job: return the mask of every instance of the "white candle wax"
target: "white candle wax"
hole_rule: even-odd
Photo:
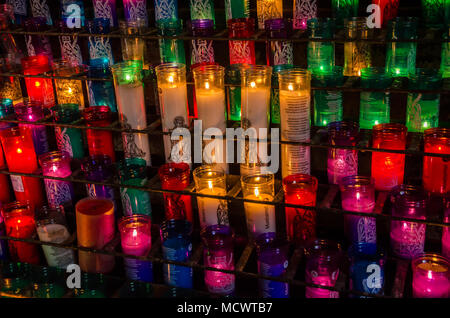
[[[66,268],[70,264],[74,264],[74,254],[72,250],[45,245],[42,245],[43,250],[47,261],[49,266],[62,268]],[[38,227],[37,232],[40,240],[44,242],[62,243],[68,239],[70,235],[67,229],[64,225],[56,224],[47,224],[47,225]]]
[[[270,106],[270,87],[243,87],[241,92],[242,116],[242,120],[248,120],[249,127],[252,127],[256,129],[257,136],[261,138],[266,138],[268,134],[260,135],[259,128],[268,128],[269,123],[268,121],[268,117]]]
[[[276,232],[275,213],[275,207],[272,205],[268,205],[256,203],[244,202],[244,205],[247,222],[247,226],[250,236],[256,237],[260,234],[270,232]],[[266,194],[260,194],[258,195],[249,195],[244,198],[250,200],[267,201],[273,201],[273,196]]]
[[[229,224],[228,217],[227,203],[226,200],[222,200],[211,198],[201,197],[197,197],[197,200],[199,215],[201,229],[210,225],[222,224],[227,225]],[[225,189],[216,188],[212,189],[205,188],[198,193],[222,196],[226,195]]]

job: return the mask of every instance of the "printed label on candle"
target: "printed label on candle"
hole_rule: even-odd
[[[59,248],[51,246],[46,245],[42,245],[43,250],[47,261],[50,266],[62,268],[66,268],[70,264],[75,263],[73,251],[71,249]],[[64,225],[56,224],[47,224],[47,225],[38,227],[37,232],[40,240],[44,242],[62,243],[69,239],[70,235],[67,229]]]
[[[147,282],[152,282],[153,280],[153,276],[152,263],[148,261],[146,261],[135,259],[129,258],[125,258],[125,263],[127,276],[129,279]]]
[[[285,177],[289,175],[301,173],[302,174],[310,174],[310,146],[298,146],[294,145],[282,144],[281,151],[282,149],[282,176]]]
[[[199,214],[200,224],[202,228],[211,225],[220,224],[227,225],[229,224],[228,215],[227,203],[225,200],[221,200],[209,198],[205,198],[197,197],[198,208]],[[225,193],[214,193],[214,195],[225,195]],[[208,194],[213,194],[212,192]]]
[[[66,181],[55,180],[45,179],[44,181],[46,186],[47,198],[50,206],[58,206],[68,202],[72,201],[73,188],[71,183]]]
[[[24,188],[23,183],[22,176],[14,175],[10,175],[10,177],[14,191],[17,192],[24,192]]]
[[[259,282],[261,291],[264,298],[285,298],[289,296],[289,288],[287,283],[267,280],[262,280],[262,278]],[[288,266],[288,262],[287,259],[284,263],[276,264],[269,264],[262,262],[259,263],[260,270],[260,274],[266,276],[278,277],[282,276],[285,272]]]
[[[163,266],[164,270],[164,276],[166,284],[177,287],[188,288],[192,288],[192,281],[193,271],[190,267],[168,264]],[[167,247],[166,241],[162,246],[163,254],[165,259],[174,261],[185,262],[189,259],[190,250],[193,248],[190,244],[188,248],[184,247],[178,248],[173,248]]]
[[[244,203],[245,210],[247,221],[247,227],[250,235],[256,236],[263,233],[272,232],[276,232],[275,217],[275,207],[272,205],[267,205],[255,203]],[[246,199],[257,200],[272,200],[274,197],[267,195],[268,196],[260,195],[257,199],[253,196],[246,197]]]
[[[205,271],[205,283],[208,288],[210,292],[219,294],[224,295],[228,295],[234,292],[235,286],[235,275],[221,272],[209,271]],[[207,267],[213,267],[219,269],[225,269],[232,270],[234,269],[233,258],[233,254],[231,253],[228,258],[227,255],[221,256],[214,256],[208,255],[205,262]]]
[[[281,126],[281,138],[285,141],[295,141],[304,142],[309,141],[310,137],[310,93],[307,91],[294,91],[280,90],[280,104]]]

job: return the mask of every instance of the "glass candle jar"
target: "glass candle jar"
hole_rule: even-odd
[[[377,249],[376,244],[364,243],[358,243],[360,244],[355,244],[350,247],[348,252],[350,263],[350,282],[351,290],[359,292],[363,292],[376,295],[384,295],[385,273],[385,269],[387,258],[385,252],[380,248]],[[353,295],[350,297],[363,298],[367,298],[364,296],[359,296]]]
[[[82,0],[60,0],[61,10],[61,16],[62,20],[66,23],[69,28],[74,28],[79,29],[85,26],[85,18],[84,5]]]
[[[77,237],[78,246],[86,248],[98,249],[101,250],[114,238],[115,229],[114,204],[111,200],[96,198],[85,198],[77,202],[75,207],[76,211]],[[100,273],[105,274],[110,272],[114,269],[115,261],[115,257],[107,254],[93,253],[79,249],[78,252],[78,262],[82,271],[93,273]]]
[[[358,171],[358,154],[357,150],[334,148],[328,148],[328,157],[327,164],[328,180],[329,184],[340,184],[342,178],[349,176],[356,175]],[[349,146],[356,147],[359,137],[359,124],[352,122],[333,122],[328,125],[328,141],[331,146]]]
[[[69,26],[64,20],[58,22],[58,30],[60,33],[64,33],[64,35],[60,35],[59,38],[62,59],[66,60],[71,65],[77,66],[83,64],[83,57],[81,51],[80,42],[77,33],[80,29],[73,26]]]
[[[51,26],[52,24],[53,26],[53,21],[51,16],[49,7],[46,0],[30,0],[30,5],[33,17],[44,17],[46,20],[46,24]]]
[[[1,134],[1,140],[9,172],[26,173],[35,173],[38,168],[38,163],[32,140],[31,133],[23,127],[13,127],[2,130]],[[16,201],[25,202],[29,201],[32,209],[42,206],[44,202],[44,195],[43,195],[41,182],[39,178],[14,175],[10,175],[11,181],[15,193]]]
[[[305,281],[310,284],[314,284],[327,287],[334,287],[338,278],[340,270],[339,268],[342,260],[342,250],[340,244],[326,240],[316,240],[311,242],[305,250],[306,264]],[[339,292],[315,287],[306,287],[305,296],[307,298],[339,298]]]
[[[111,77],[111,72],[109,66],[110,60],[102,57],[101,59],[90,59],[90,65],[88,69],[88,73],[89,77],[104,79],[102,80],[96,80],[88,81],[88,88],[89,106],[100,106],[104,105],[109,107],[112,112],[117,113],[117,108],[113,82],[109,80]]]
[[[117,27],[118,25],[116,9],[116,0],[93,0],[93,4],[94,14],[95,18],[99,18],[108,19],[110,27]]]
[[[229,40],[229,48],[230,64],[255,64],[255,45],[254,41],[247,41]],[[248,38],[253,36],[254,32],[255,24],[254,19],[250,18],[238,18],[236,19],[232,19],[227,21],[228,33],[229,38]]]
[[[186,58],[185,54],[184,41],[179,39],[163,38],[158,40],[159,44],[160,59],[161,63],[177,63],[186,64]],[[177,36],[181,34],[183,30],[183,24],[182,20],[176,20],[174,21],[170,20],[168,21],[160,21],[157,25],[158,29],[158,33],[162,36]]]
[[[63,127],[55,126],[55,132],[56,142],[59,150],[66,153],[71,158],[81,160],[84,156],[84,149],[82,131],[79,129],[68,127]],[[55,123],[70,124],[80,119],[81,117],[78,106],[77,104],[63,104],[52,107],[51,109]]]
[[[199,39],[193,39],[191,42],[192,49],[191,50],[191,65],[202,63],[212,63],[215,61],[214,56],[214,49],[212,40]],[[193,20],[191,23],[192,35],[196,37],[198,36],[203,37],[208,37],[212,35],[214,30],[214,21],[206,19],[202,19],[198,20]],[[168,60],[163,62],[169,62]]]
[[[180,262],[188,262],[192,252],[191,233],[192,235],[192,225],[189,221],[183,220],[167,220],[162,223],[160,227],[162,245],[163,259]],[[190,267],[179,265],[167,264],[163,264],[164,276],[164,280],[167,285],[182,288],[192,288],[193,282],[193,269]]]
[[[15,104],[23,101],[22,94],[22,89],[20,83],[19,77],[3,77],[0,83],[0,99],[9,99]],[[0,70],[3,72],[9,72],[13,71],[13,66],[10,64],[6,64],[2,63],[4,64],[0,64]],[[27,83],[27,80],[31,78],[25,78],[25,82]],[[1,13],[0,15],[0,25],[1,23]]]
[[[203,257],[205,266],[218,269],[231,270],[235,270],[234,262],[233,239],[232,231],[230,227],[226,225],[210,225],[202,230],[201,235],[204,244]],[[232,295],[235,289],[235,275],[211,270],[205,270],[204,279],[206,287],[210,293],[221,295],[221,296]]]
[[[354,175],[341,178],[340,185],[342,203],[342,209],[346,211],[370,213],[373,213],[375,206],[375,188],[374,179],[369,177]],[[376,245],[376,218],[372,217],[365,217],[348,214],[344,214],[344,227],[348,241],[352,244],[359,245],[358,249],[362,252],[372,253],[372,250],[367,250]]]
[[[10,184],[8,180],[8,176],[5,174],[0,174],[0,188],[3,189],[0,193],[0,203],[7,203],[11,200],[10,193]],[[13,109],[12,99],[0,99],[0,119],[2,119],[14,112]],[[3,151],[0,146],[0,169],[7,169],[5,158]],[[0,123],[0,135],[2,130],[15,126],[13,124],[5,123]],[[1,255],[2,245],[6,242],[0,241],[0,255]],[[2,227],[0,223],[0,230]],[[0,256],[0,260],[2,257]]]
[[[70,157],[65,153],[58,151],[53,151],[40,156],[39,161],[42,168],[43,176],[66,178],[70,177],[72,173],[70,165]],[[68,181],[62,180],[49,179],[45,178],[44,181],[46,189],[47,197],[50,207],[56,207],[67,204],[71,206],[74,196],[74,192],[72,183]]]
[[[447,40],[450,38],[450,26],[448,26],[443,36],[443,39],[449,41],[447,42],[443,42],[442,47],[441,60],[441,64],[440,71],[442,75],[443,78],[450,78],[450,41]],[[447,7],[449,8],[448,11],[450,11],[450,3]]]
[[[115,172],[110,157],[106,155],[94,155],[86,158],[82,163],[81,168],[84,174],[84,177],[89,181],[102,182],[106,182],[112,178]],[[104,185],[87,183],[86,186],[86,190],[89,197],[94,198],[102,198],[109,199],[115,202],[114,188],[109,186]]]
[[[258,236],[256,241],[257,255],[258,274],[273,277],[282,277],[286,272],[288,265],[288,253],[289,247],[286,241],[277,237],[275,232],[267,232],[269,233],[264,233]],[[259,285],[259,291],[260,297],[267,298],[289,298],[289,283],[267,280],[263,279],[259,279],[258,283]]]
[[[111,131],[95,129],[86,129],[87,141],[90,155],[108,155],[114,163],[115,160],[115,156],[113,140]],[[111,112],[108,106],[91,106],[84,109],[83,112],[83,116],[88,126],[99,127],[107,127],[111,125],[112,121],[111,116]]]
[[[293,68],[293,65],[287,64],[282,64],[280,65],[276,65],[273,67],[272,78],[271,88],[270,111],[270,117],[271,123],[279,125],[281,123],[280,118],[280,109],[279,86],[279,74],[282,70],[289,69]]]
[[[177,128],[189,128],[187,108],[186,66],[183,64],[169,63],[160,65],[155,68],[157,78],[161,119],[163,132],[169,133]],[[188,146],[184,140],[178,141],[172,140],[169,134],[163,136],[165,151],[165,157],[167,162],[173,161],[176,162],[190,162],[190,154],[185,150]]]
[[[280,100],[281,136],[281,141],[300,142],[310,142],[310,115],[311,85],[311,73],[307,70],[296,68],[280,71],[279,76]],[[287,144],[281,144],[281,154],[282,176],[283,178],[289,175],[299,173],[306,174],[310,174],[310,146],[303,146]]]
[[[148,27],[148,22],[147,5],[146,0],[123,0],[124,11],[124,15],[127,22],[131,22],[142,21],[144,27]],[[162,2],[166,2],[168,1],[156,0],[155,5]]]
[[[107,59],[110,65],[114,64],[112,49],[109,37],[101,36],[90,36],[88,39],[88,47],[90,60],[101,59]],[[87,30],[92,34],[103,34],[105,35],[110,33],[110,20],[106,18],[96,18],[87,22]]]
[[[413,260],[412,264],[413,276],[412,288],[414,298],[450,298],[450,264],[447,259],[437,254],[426,254]]]
[[[359,17],[355,17],[347,20],[344,30],[346,39],[350,41],[344,43],[344,76],[361,76],[361,69],[373,66],[372,65],[372,52],[371,43],[360,41],[361,40],[371,39],[373,36],[373,29],[369,28],[366,23],[366,18]],[[338,2],[343,0],[334,0]]]
[[[42,35],[26,34],[25,39],[27,48],[28,56],[44,55],[47,56],[49,61],[52,62],[53,56],[50,41],[48,37]],[[39,17],[29,18],[25,21],[25,27],[26,31],[35,32],[43,32],[48,31],[47,22],[46,18],[42,16]]]
[[[390,190],[395,186],[403,183],[405,162],[405,154],[382,152],[374,151],[372,154],[372,162],[371,166],[372,176],[375,180],[375,188],[379,191],[386,191]],[[403,125],[399,124],[380,124],[373,127],[372,136],[372,147],[376,149],[406,150],[407,128]]]
[[[44,110],[41,103],[35,102],[23,102],[15,105],[14,109],[16,116],[17,120],[21,122],[36,122],[44,119],[45,115]],[[18,127],[28,130],[31,134],[33,140],[34,150],[36,151],[36,155],[40,155],[45,153],[49,151],[48,139],[45,125],[38,125],[34,124],[20,123]]]
[[[316,237],[316,211],[312,209],[306,209],[289,207],[285,207],[286,220],[286,224],[288,240],[301,245]],[[314,207],[316,206],[316,197],[318,185],[318,179],[312,176],[301,174],[296,174],[285,177],[282,182],[284,193],[285,203],[290,204],[295,204]]]
[[[49,78],[25,77],[25,82],[29,99],[40,103],[44,105],[44,107],[49,107],[54,106],[55,101],[54,98],[52,80]],[[36,56],[26,57],[21,60],[24,75],[37,75],[51,71],[50,70],[48,57],[44,55],[38,55]]]
[[[438,28],[443,25],[445,12],[444,7],[444,0],[422,0],[422,7],[421,5],[422,17],[426,27],[431,28]]]
[[[390,232],[391,244],[391,248],[394,255],[406,259],[413,259],[419,256],[424,252],[426,225],[421,223],[407,221],[391,220],[391,228]],[[402,184],[392,189],[390,194],[390,198],[392,206],[392,216],[416,219],[426,220],[426,212],[428,196],[422,189],[412,186]]]
[[[56,78],[55,80],[56,92],[57,99],[59,104],[75,104],[79,105],[80,110],[84,108],[84,98],[82,84],[82,80],[66,79]],[[73,66],[69,61],[65,60],[54,60],[52,66],[54,76],[67,77],[71,77],[78,76],[85,72],[85,66]]]
[[[63,206],[53,207],[53,208],[44,206],[37,212],[35,217],[36,223],[37,233],[40,241],[60,244],[64,243],[70,239],[70,235],[66,221]],[[60,248],[48,245],[41,245],[48,265],[52,267],[57,267],[65,270],[69,264],[75,264],[75,256],[72,249]]]
[[[214,26],[215,22],[214,1],[212,0],[190,0],[190,17],[192,21],[196,20],[205,19],[212,20]]]
[[[158,171],[161,184],[163,190],[170,190],[183,191],[190,183],[190,169],[188,164],[184,163],[168,163],[161,166]],[[175,193],[164,193],[165,217],[167,220],[176,219],[186,219],[192,223],[193,221],[193,217],[191,201],[191,195],[182,195]]]
[[[266,201],[272,201],[275,195],[274,184],[274,174],[256,174],[254,175],[241,176],[242,194],[244,199],[257,201],[261,201],[261,203],[244,202],[245,213],[246,217],[248,236],[255,239],[262,233],[272,232],[276,232],[276,227],[275,206],[262,203]]]
[[[283,18],[283,0],[257,0],[257,6],[258,26],[259,30],[263,30],[265,26],[265,21],[272,19]]]
[[[450,186],[449,182],[450,178],[450,162],[448,158],[444,158],[428,156],[424,156],[423,171],[423,185],[426,190],[434,194],[442,195],[450,191]],[[425,130],[424,136],[424,151],[427,153],[446,154],[450,154],[450,129],[442,128],[434,128]]]
[[[169,1],[163,0],[155,0],[155,20],[157,24],[161,21],[174,21],[178,20],[178,0]]]
[[[317,17],[317,4],[316,0],[294,0],[293,9],[294,10],[293,17],[293,29],[303,29],[303,30],[307,28],[307,21]]]
[[[342,92],[338,90],[315,90],[313,94],[314,110],[314,126],[325,126],[332,122],[342,121],[343,115],[343,99]],[[343,67],[339,66],[333,66],[330,70],[326,70],[318,72],[312,72],[312,85],[318,87],[338,87],[342,86],[344,82]]]
[[[336,20],[338,26],[344,26],[345,20],[354,17],[358,16],[359,0],[332,0],[332,8],[333,16]]]
[[[145,45],[145,41],[139,36],[144,32],[143,21],[139,20],[134,22],[130,22],[120,21],[119,26],[120,33],[128,36],[121,38],[122,53],[122,57],[124,61],[140,61],[144,64]]]
[[[293,43],[290,41],[284,41],[279,40],[275,41],[266,41],[266,53],[267,65],[281,65],[286,64],[293,65],[294,58],[293,57]],[[267,35],[269,39],[280,38],[287,38],[290,29],[288,24],[285,20],[281,18],[275,19],[269,19],[265,21],[265,30]]]
[[[122,187],[120,191],[124,215],[130,215],[139,214],[151,216],[152,212],[149,192],[137,189]],[[118,168],[120,183],[124,185],[143,186],[147,183],[147,177],[146,164],[145,160],[138,158],[128,158],[118,163]]]
[[[328,18],[315,18],[308,21],[307,25],[308,29],[308,35],[309,39],[307,49],[307,59],[308,69],[314,74],[321,74],[324,72],[328,72],[332,70],[335,64],[335,45],[332,40],[334,37],[334,19]],[[313,40],[316,39],[329,39],[329,42],[318,42]]]
[[[434,128],[439,126],[439,114],[440,94],[432,93],[415,93],[411,92],[408,93],[407,106],[406,125],[409,131],[416,132],[422,132],[429,128]],[[409,89],[416,89],[431,90],[440,89],[442,77],[440,73],[433,69],[419,69],[409,75]]]
[[[450,259],[450,226],[445,226],[442,231],[442,254],[445,258]],[[443,222],[444,221],[446,223],[450,223],[450,195],[445,196],[444,218]]]
[[[127,61],[113,65],[111,68],[114,78],[114,83],[117,101],[119,116],[122,127],[128,129],[145,129],[147,126],[143,80],[143,67],[141,61]],[[151,160],[148,136],[147,134],[126,133],[122,133],[125,158],[144,158],[149,167],[151,164]]]
[[[233,64],[228,66],[226,70],[226,75],[225,79],[227,86],[226,85],[227,95],[227,106],[228,114],[227,119],[234,121],[241,121],[241,68],[246,65],[240,64]]]
[[[220,196],[226,196],[227,192],[226,181],[226,175],[220,167],[213,165],[204,165],[193,170],[193,176],[197,193]],[[200,224],[201,229],[211,225],[228,225],[229,223],[227,201],[225,200],[197,196],[197,201]]]
[[[387,43],[386,62],[386,72],[390,74],[393,77],[406,77],[411,73],[415,73],[416,63],[416,57],[417,43],[411,42],[392,42]],[[388,22],[388,31],[387,40],[413,40],[417,39],[417,32],[418,18],[407,17],[409,18],[395,18]]]
[[[376,125],[390,122],[390,93],[386,91],[385,92],[373,91],[362,91],[360,94],[360,110],[359,121],[361,129],[371,129]],[[390,73],[386,72],[384,68],[372,67],[361,69],[361,87],[369,89],[386,89],[390,87],[392,80]]]
[[[119,222],[118,226],[120,234],[122,251],[124,254],[136,256],[147,256],[151,249],[151,219],[149,216],[141,215],[135,215],[133,216],[124,216]],[[133,258],[124,258],[126,274],[129,279],[147,282],[153,282],[153,275],[152,262]]]
[[[3,206],[1,212],[4,220],[6,235],[7,236],[15,238],[28,239],[34,239],[36,235],[36,231],[33,207],[27,203],[23,203],[15,201],[17,202],[12,202]],[[40,261],[38,245],[24,242],[10,240],[8,243],[9,249],[9,257],[14,262],[23,262],[38,265]]]
[[[249,0],[225,0],[224,7],[225,5],[225,11],[226,21],[227,21],[231,19],[244,18],[248,18],[250,15],[250,5]]]

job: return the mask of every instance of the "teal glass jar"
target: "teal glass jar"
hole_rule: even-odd
[[[67,127],[63,127],[55,126],[55,133],[58,149],[62,152],[66,152],[71,158],[76,159],[82,159],[85,155],[82,132],[80,129]],[[76,104],[61,104],[51,108],[54,120],[55,123],[68,124],[72,123],[80,119],[81,115],[79,111],[79,106]]]
[[[375,125],[390,122],[390,96],[389,92],[369,91],[362,91],[360,94],[360,117],[359,121],[361,129],[371,129]],[[385,68],[375,67],[370,67],[361,69],[361,87],[369,89],[386,89],[392,84],[392,77],[385,70]]]
[[[332,40],[334,36],[334,19],[326,18],[322,19],[314,18],[307,21],[308,34],[310,41],[308,42],[307,53],[308,70],[312,72],[328,71],[332,69],[335,64],[335,45],[333,41],[321,42],[314,41],[314,39],[327,39]]]
[[[123,208],[123,214],[126,216],[137,214],[147,215],[151,217],[152,212],[149,192],[137,189],[123,187],[125,188],[120,188],[121,199]],[[147,181],[146,168],[147,170],[146,160],[139,158],[127,158],[118,163],[120,183],[125,185],[138,186],[144,186]]]
[[[342,91],[338,90],[315,90],[313,94],[314,110],[314,126],[326,126],[330,123],[340,121],[343,119],[343,102]],[[338,87],[343,85],[344,80],[343,71],[343,67],[339,66],[334,66],[332,69],[323,71],[312,71],[312,85],[318,87]]]
[[[407,77],[409,73],[414,72],[416,65],[416,57],[417,43],[409,42],[387,42],[386,63],[386,71],[393,77]],[[417,39],[417,28],[418,22],[417,18],[411,17],[400,17],[389,21],[387,37],[388,40],[413,40]]]
[[[159,47],[160,57],[161,63],[177,63],[186,64],[185,49],[183,40],[166,38],[160,38],[159,41]],[[177,20],[173,21],[169,20],[166,20],[157,22],[158,31],[161,36],[176,36],[181,34],[183,26],[182,20]]]
[[[408,131],[415,132],[422,132],[427,129],[434,128],[439,126],[439,116],[440,94],[432,93],[419,93],[409,92],[407,99],[406,124]],[[418,68],[415,72],[409,75],[409,89],[433,90],[440,89],[442,81],[441,75],[437,70]]]
[[[440,71],[442,75],[443,78],[450,78],[450,42],[444,42],[442,46],[441,62],[441,66]],[[446,27],[446,31],[444,35],[443,36],[444,40],[449,40],[450,38],[450,24]],[[450,9],[450,0],[448,0],[449,2],[448,6]]]
[[[279,86],[279,82],[278,80],[280,71],[293,68],[295,66],[288,64],[280,65],[273,66],[272,73],[271,95],[270,102],[270,116],[272,124],[280,124],[280,109]]]
[[[245,64],[233,64],[228,66],[226,70],[225,81],[227,85],[226,86],[227,103],[228,119],[232,121],[241,121],[241,71],[242,67],[245,67]]]
[[[3,118],[11,114],[14,114],[13,102],[12,99],[6,98],[0,98],[0,118]]]

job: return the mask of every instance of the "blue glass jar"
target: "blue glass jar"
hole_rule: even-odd
[[[106,79],[104,80],[96,80],[88,81],[88,91],[89,101],[91,106],[108,106],[112,112],[117,112],[117,108],[114,88],[112,78],[111,72],[108,66],[109,64],[109,60],[105,58],[101,58],[97,59],[91,59],[88,73],[90,78]]]
[[[108,64],[113,66],[114,62],[112,49],[109,37],[93,37],[88,37],[88,48],[89,52],[90,60],[101,59],[108,59]],[[109,19],[103,18],[96,18],[87,22],[87,28],[90,34],[106,34],[110,33],[110,24]]]

